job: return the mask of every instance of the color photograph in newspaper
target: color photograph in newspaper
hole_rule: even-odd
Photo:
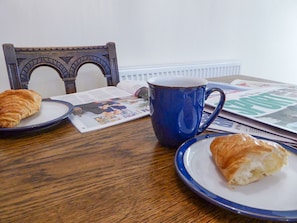
[[[228,94],[241,92],[246,91],[251,89],[250,87],[240,86],[235,85],[226,83],[218,82],[208,82],[207,86],[207,90],[209,88],[219,88],[223,90],[225,94]],[[217,97],[219,94],[215,92],[208,97],[210,98]]]
[[[108,127],[113,125],[118,124],[132,120],[138,118],[143,117],[149,114],[148,101],[138,98],[134,96],[127,96],[129,97],[115,98],[109,99],[104,101],[96,102],[90,102],[85,104],[81,104],[74,106],[73,114],[70,117],[70,119],[80,132],[85,132]]]

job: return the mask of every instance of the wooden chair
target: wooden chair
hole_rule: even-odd
[[[3,44],[3,48],[10,84],[11,89],[28,89],[29,80],[34,69],[41,66],[48,66],[54,68],[64,82],[65,86],[65,90],[67,94],[76,92],[76,83],[75,83],[78,71],[81,66],[87,63],[94,64],[100,68],[107,81],[108,86],[116,85],[119,81],[119,75],[116,52],[115,43],[110,42],[105,45],[97,46],[62,47],[36,47],[32,48],[26,47],[16,47],[12,44]]]

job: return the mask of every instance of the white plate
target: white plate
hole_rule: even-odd
[[[289,156],[288,165],[284,167],[276,174],[264,178],[259,181],[243,186],[228,186],[225,180],[213,162],[211,153],[209,148],[213,138],[219,136],[227,134],[213,134],[195,137],[186,142],[177,150],[175,158],[175,166],[180,177],[195,193],[214,204],[239,214],[241,214],[268,220],[283,221],[297,221],[297,198],[296,194],[297,186],[297,150],[281,143],[284,148],[291,152]]]
[[[66,118],[71,114],[73,109],[73,105],[67,102],[63,101],[56,100],[44,99],[41,104],[41,108],[39,112],[29,117],[22,120],[18,126],[11,128],[0,128],[0,132],[15,132],[22,131],[33,130],[41,128],[49,127],[56,124],[60,122]]]

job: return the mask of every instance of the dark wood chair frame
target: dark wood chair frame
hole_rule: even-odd
[[[79,68],[86,63],[90,63],[94,64],[100,68],[107,81],[107,86],[115,86],[119,81],[119,74],[115,44],[114,42],[109,42],[105,45],[95,46],[67,47],[36,47],[32,48],[26,47],[16,47],[12,44],[3,44],[3,48],[9,79],[11,89],[28,89],[29,80],[30,80],[32,72],[38,67],[43,66],[48,66],[54,68],[58,73],[62,80],[64,81],[66,93],[76,93],[76,86],[75,82]]]

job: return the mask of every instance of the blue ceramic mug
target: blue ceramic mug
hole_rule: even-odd
[[[222,109],[225,101],[225,95],[222,89],[214,88],[206,89],[207,80],[194,77],[174,76],[172,77],[158,77],[152,78],[147,81],[149,86],[149,94],[150,112],[153,129],[158,140],[162,145],[169,147],[178,147],[185,141],[204,131],[214,120]],[[217,106],[208,119],[203,123],[201,123],[205,100],[214,92],[218,92],[220,95],[220,99]]]

